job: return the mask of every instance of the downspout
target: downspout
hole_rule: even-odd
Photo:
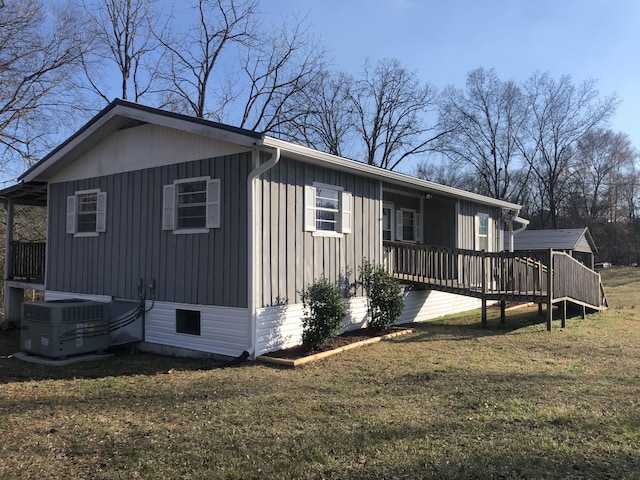
[[[257,302],[255,296],[257,289],[257,279],[258,275],[257,262],[258,254],[255,239],[255,181],[264,173],[275,166],[279,162],[281,153],[280,148],[276,147],[268,149],[271,153],[271,157],[265,162],[260,165],[260,152],[265,151],[258,147],[252,150],[252,158],[253,164],[257,166],[249,173],[247,183],[247,216],[248,228],[247,232],[248,244],[248,260],[247,265],[248,271],[247,298],[250,332],[250,343],[248,347],[248,351],[252,360],[256,357],[255,353],[256,345],[256,314],[255,314]]]
[[[508,214],[507,222],[509,225],[509,252],[514,252],[514,235],[526,229],[530,222],[524,218],[520,218],[519,215],[520,211],[518,210],[512,214]],[[514,222],[520,224],[520,227],[514,230],[513,225]],[[507,213],[506,211],[503,213]]]

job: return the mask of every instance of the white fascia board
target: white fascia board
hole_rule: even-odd
[[[97,120],[85,130],[73,137],[65,143],[61,144],[58,150],[54,150],[45,160],[38,164],[21,179],[25,183],[32,181],[39,180],[47,181],[49,177],[43,178],[39,178],[48,170],[62,158],[66,156],[108,124],[115,116],[114,109],[113,109]]]
[[[197,122],[152,112],[124,105],[116,106],[117,114],[130,119],[183,131],[224,141],[251,148],[256,144],[257,139],[243,134],[209,125],[205,125]]]
[[[426,190],[426,191],[464,199],[483,204],[499,207],[503,209],[519,212],[522,207],[520,205],[451,187],[420,179],[404,174],[391,171],[326,153],[271,137],[265,136],[263,140],[263,145],[269,147],[276,147],[281,149],[283,156],[288,156],[294,159],[329,166],[340,170],[347,171],[393,183]],[[523,219],[518,219],[527,222]]]

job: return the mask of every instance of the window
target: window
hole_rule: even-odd
[[[67,233],[78,237],[85,236],[95,236],[102,232],[106,232],[106,192],[102,192],[98,189],[75,192],[74,195],[67,197],[67,222],[66,229]]]
[[[393,223],[394,225],[393,216],[393,204],[384,204],[382,212],[382,228],[383,240],[388,241],[393,241]]]
[[[352,197],[351,193],[346,192],[340,187],[315,183],[311,186],[305,186],[305,230],[314,232],[314,235],[323,236],[329,236],[337,234],[351,233]]]
[[[201,335],[201,318],[200,311],[176,309],[176,332],[191,335]]]
[[[489,251],[489,216],[485,214],[478,214],[476,218],[476,226],[477,232],[476,249],[480,250]]]
[[[173,184],[164,186],[164,194],[163,203],[164,207],[163,230],[171,230],[175,233],[201,233],[208,232],[210,228],[220,228],[220,180],[207,177],[175,180]]]
[[[410,209],[401,209],[396,212],[396,237],[398,241],[411,242],[418,242],[420,239],[421,228],[420,223],[420,214],[414,210]]]

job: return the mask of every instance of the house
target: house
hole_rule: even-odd
[[[235,357],[245,350],[253,356],[301,342],[302,288],[322,276],[332,281],[352,283],[363,260],[387,262],[390,249],[435,245],[447,252],[499,252],[506,239],[529,222],[519,217],[520,206],[338,157],[257,133],[116,99],[77,132],[21,176],[19,183],[0,192],[8,212],[7,257],[5,264],[5,319],[18,321],[24,288],[44,289],[46,301],[75,298],[106,302],[143,299],[146,305],[141,348],[170,353],[202,352]],[[481,306],[479,297],[423,286],[406,290],[404,309],[399,322],[422,320]],[[12,239],[13,207],[20,203],[47,205],[47,245],[20,245]],[[345,329],[366,324],[366,300],[360,290],[347,300],[349,313]],[[463,261],[448,262],[448,277],[454,278]]]
[[[551,249],[565,252],[592,269],[594,268],[594,256],[599,252],[588,228],[542,230],[526,230],[514,236],[514,250],[534,251]]]

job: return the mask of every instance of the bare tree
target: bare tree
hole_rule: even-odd
[[[480,68],[468,73],[465,91],[450,87],[444,90],[439,112],[439,123],[448,133],[439,139],[438,150],[460,168],[471,167],[479,182],[479,192],[496,198],[519,202],[523,195],[524,183],[527,179],[528,168],[523,169],[524,164],[518,145],[518,137],[522,135],[522,128],[525,120],[526,106],[524,97],[519,87],[512,81],[501,81],[494,70],[486,70]]]
[[[324,70],[315,76],[314,81],[296,95],[295,99],[300,113],[294,122],[290,123],[286,136],[294,141],[303,141],[308,146],[335,155],[344,156],[349,147],[355,133],[356,118],[350,103],[350,94],[354,81],[353,77],[343,72],[334,73]]]
[[[544,196],[549,213],[550,228],[558,228],[558,219],[560,210],[569,192],[568,184],[574,171],[571,167],[578,142],[590,131],[600,126],[615,112],[616,104],[615,96],[604,97],[601,101],[594,80],[587,81],[576,87],[569,76],[563,76],[556,80],[547,73],[534,73],[524,85],[528,108],[528,120],[525,127],[525,134],[519,144],[521,151],[544,191]]]
[[[430,162],[426,160],[419,163],[414,170],[413,175],[418,178],[434,182],[439,184],[467,190],[468,191],[477,191],[481,188],[477,183],[477,176],[465,169],[461,169],[452,163],[448,162]]]
[[[571,213],[579,218],[594,220],[605,218],[613,221],[611,209],[626,209],[623,192],[628,189],[626,185],[628,181],[635,182],[634,165],[637,155],[628,136],[622,133],[616,133],[610,130],[597,129],[587,133],[578,143],[574,168],[575,172],[574,177]]]
[[[435,89],[426,83],[421,83],[416,73],[408,70],[396,59],[386,59],[378,62],[372,72],[369,64],[365,61],[363,78],[357,81],[354,89],[351,93],[352,106],[357,117],[356,130],[365,147],[365,161],[369,164],[392,170],[409,157],[429,151],[432,143],[438,136],[434,128],[426,125],[425,115],[435,107]]]
[[[149,93],[157,93],[159,78],[161,44],[158,38],[164,37],[164,30],[161,26],[159,13],[155,8],[156,0],[97,0],[91,4],[85,4],[84,8],[88,18],[88,26],[92,39],[92,49],[83,56],[83,64],[86,77],[93,92],[108,103],[112,100],[113,91],[121,98],[137,101]],[[111,84],[107,83],[104,72],[110,65],[115,65],[120,83],[119,88],[113,89]]]
[[[256,41],[245,49],[242,68],[247,85],[238,96],[243,114],[238,126],[245,128],[283,135],[305,112],[299,108],[300,94],[311,88],[312,84],[323,71],[325,51],[323,47],[308,34],[305,19],[291,22],[285,21],[278,27],[273,27],[259,34]]]
[[[83,39],[73,9],[68,7],[50,10],[46,10],[40,0],[5,0],[4,7],[0,9],[0,146],[3,150],[2,161],[6,173],[9,164],[13,164],[12,168],[20,169],[31,164],[42,152],[50,147],[59,126],[78,103],[69,81],[77,73],[83,46]]]
[[[164,106],[177,107],[188,106],[188,112],[198,117],[221,120],[224,107],[234,99],[232,90],[230,86],[234,81],[233,73],[226,72],[222,65],[222,58],[231,44],[248,45],[254,40],[256,30],[257,0],[198,0],[195,10],[197,21],[188,31],[180,34],[179,38],[167,39],[158,38],[169,52],[169,64],[166,74],[166,80],[171,84],[170,91]],[[217,96],[214,109],[212,109],[208,98],[212,93]],[[212,81],[217,88],[217,92],[211,92]]]

